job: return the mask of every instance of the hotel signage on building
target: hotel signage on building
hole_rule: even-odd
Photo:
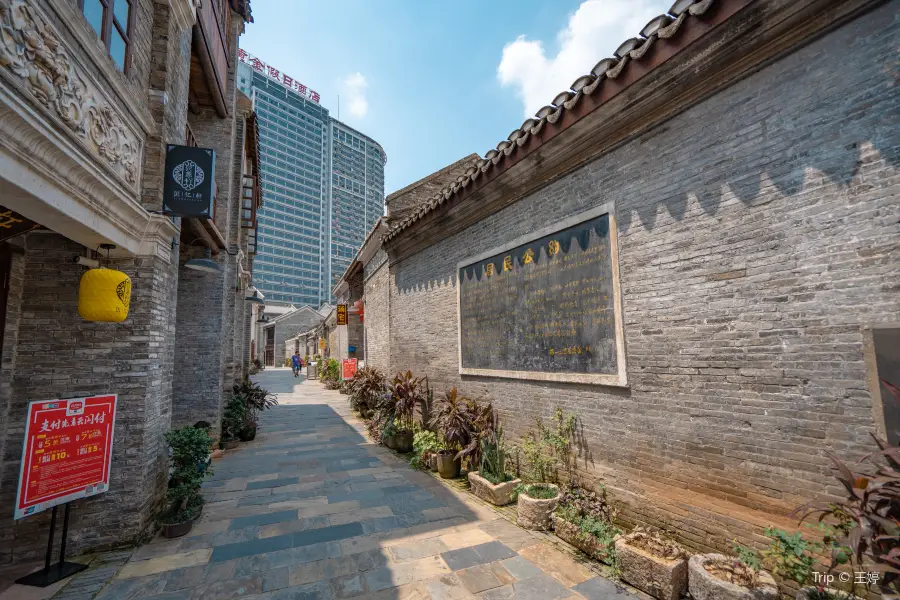
[[[31,402],[28,407],[19,482],[13,519],[20,519],[64,503],[108,491],[117,396],[105,395],[74,399]]]
[[[336,307],[336,325],[348,325],[348,319],[347,304],[338,304]]]
[[[167,144],[164,183],[163,212],[168,215],[208,219],[212,217],[214,194],[215,151],[211,149]]]
[[[250,65],[256,71],[265,75],[271,79],[273,79],[289,89],[318,104],[320,100],[320,95],[316,92],[273,67],[265,63],[242,49],[238,49],[240,62]]]

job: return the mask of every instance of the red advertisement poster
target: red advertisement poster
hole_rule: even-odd
[[[342,359],[342,377],[344,380],[353,378],[357,371],[357,363],[358,359],[354,358],[349,359]]]
[[[105,395],[84,398],[30,402],[28,410],[18,490],[14,518],[19,519],[70,501],[104,492],[109,489],[110,468],[117,396]]]

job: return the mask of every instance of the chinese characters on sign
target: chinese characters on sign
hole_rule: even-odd
[[[107,395],[76,399],[30,402],[28,409],[22,460],[14,517],[20,519],[63,503],[107,491],[109,487],[111,456],[117,395]]]
[[[356,358],[351,358],[347,359],[342,359],[342,379],[346,380],[351,379],[356,375],[358,363]]]
[[[459,286],[460,368],[464,374],[562,380],[572,374],[608,378],[597,383],[623,384],[616,307],[616,290],[609,214],[602,214],[568,227],[545,230],[542,236],[461,265],[458,270]]]
[[[212,218],[214,195],[215,151],[211,149],[169,144],[167,144],[164,180],[163,213],[173,215],[207,219]]]
[[[336,307],[336,325],[348,325],[347,314],[347,304],[338,304]]]
[[[268,77],[277,81],[287,88],[316,103],[320,102],[320,95],[316,92],[273,67],[265,63],[242,49],[239,49],[239,60],[243,63],[248,64],[256,71]]]

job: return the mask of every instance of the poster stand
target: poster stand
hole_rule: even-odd
[[[89,566],[84,564],[65,561],[65,554],[70,512],[70,503],[66,502],[65,507],[62,537],[60,548],[59,561],[56,565],[51,565],[53,546],[57,516],[57,506],[52,507],[51,522],[47,551],[45,559],[45,565],[43,569],[15,580],[17,584],[39,587],[46,587],[85,569]]]

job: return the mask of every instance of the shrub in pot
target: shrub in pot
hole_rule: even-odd
[[[467,473],[471,489],[474,494],[484,500],[498,506],[502,506],[511,503],[515,497],[515,490],[522,481],[509,475],[506,469],[506,453],[502,443],[502,431],[494,414],[492,431],[482,433],[479,440],[480,450],[480,457],[479,470]]]
[[[242,431],[247,420],[249,411],[244,396],[236,394],[232,394],[231,398],[227,401],[223,415],[221,425],[221,438],[222,446],[226,449],[236,447]]]
[[[564,491],[551,518],[556,535],[593,558],[609,564],[613,564],[615,557],[614,541],[622,533],[614,524],[615,512],[606,500],[605,489],[601,487],[601,494],[578,487],[570,487]]]
[[[392,381],[387,384],[376,408],[376,417],[381,424],[383,430],[389,430],[393,437],[393,445],[396,450],[402,453],[412,452],[413,448],[414,420],[416,407],[426,399],[421,379],[415,378],[410,370],[405,373],[397,373]]]
[[[519,525],[527,529],[545,531],[551,529],[551,516],[556,507],[560,497],[559,487],[554,484],[540,483],[522,484],[517,490],[518,495],[517,504],[517,521]]]
[[[415,455],[410,464],[417,469],[430,469],[433,462],[432,457],[438,451],[442,448],[441,442],[435,432],[428,430],[420,430],[414,434],[413,441],[413,448]]]
[[[756,552],[740,546],[735,547],[736,556],[727,556],[719,554],[693,555],[688,562],[688,585],[690,593],[694,600],[777,600],[780,596],[776,582],[768,572],[761,570],[761,562]]]
[[[357,411],[364,420],[371,417],[378,404],[386,384],[385,377],[376,368],[366,366],[360,369],[355,373],[354,377],[347,381],[351,408]]]
[[[169,455],[170,477],[166,494],[166,505],[158,520],[162,527],[162,534],[167,537],[178,537],[189,532],[193,522],[199,516],[204,501],[200,493],[202,480],[213,472],[208,464],[209,450],[212,440],[209,436],[207,429],[187,426],[166,432],[165,438],[169,446]]]
[[[455,387],[445,393],[444,398],[437,402],[434,411],[431,422],[432,427],[439,432],[443,440],[444,449],[440,450],[437,455],[437,463],[438,471],[442,478],[454,478],[459,476],[462,457],[474,438],[474,428],[472,420],[472,415],[467,405],[469,401],[465,398],[459,396]]]
[[[662,536],[658,532],[636,528],[634,531],[616,540],[615,545],[617,564],[622,580],[660,600],[678,600],[687,589],[688,583],[688,569],[687,560],[688,554],[679,544]]]

